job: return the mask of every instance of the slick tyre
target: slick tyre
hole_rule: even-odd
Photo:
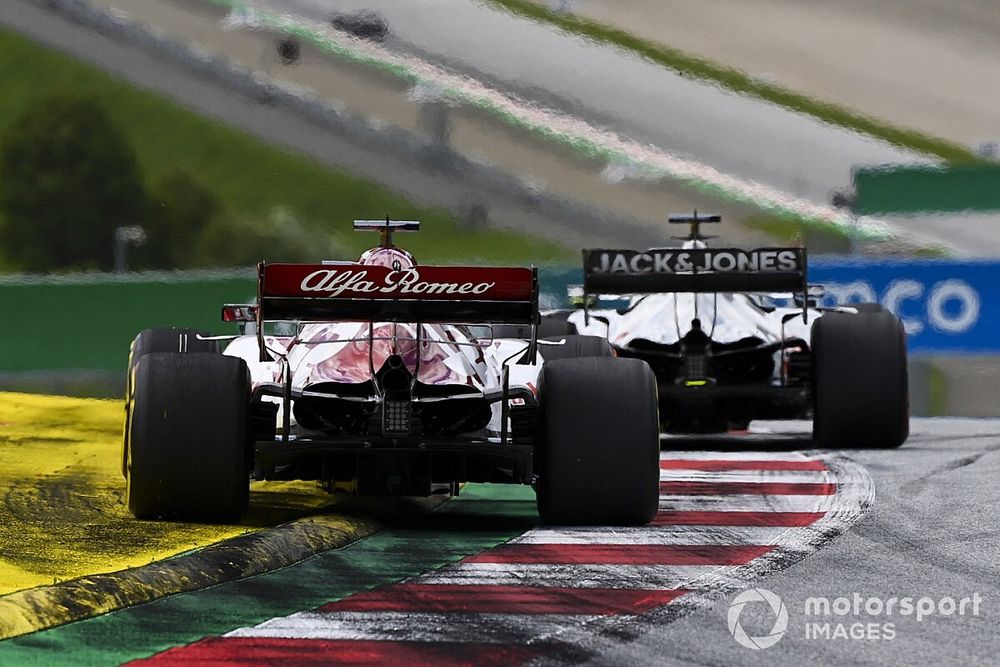
[[[562,359],[569,359],[587,357],[614,357],[611,346],[605,338],[597,336],[571,335],[564,336],[552,336],[540,339],[551,344],[541,344],[538,348],[542,358],[546,363]]]
[[[566,311],[558,311],[548,314],[542,316],[538,328],[538,337],[563,336],[576,334],[576,327],[567,320],[573,311]]]
[[[164,352],[197,353],[222,353],[222,341],[212,340],[203,340],[198,337],[206,337],[211,335],[207,332],[190,328],[163,327],[146,329],[140,332],[131,343],[129,357],[129,372],[133,369],[139,358],[146,354]]]
[[[248,506],[249,488],[247,420],[250,395],[249,371],[243,359],[207,353],[174,353],[145,354],[137,361],[131,409],[132,418],[127,440],[128,466],[126,471],[127,503],[132,515],[141,519],[173,518],[198,521],[235,522],[244,514]]]
[[[816,320],[812,326],[814,423],[813,436],[818,446],[833,448],[860,447],[891,448],[900,446],[909,435],[908,375],[905,332],[897,317],[886,311],[861,311],[857,314],[829,313]]]
[[[148,353],[173,352],[188,352],[222,354],[222,345],[220,341],[202,340],[198,336],[210,336],[207,332],[190,328],[161,327],[142,330],[134,339],[130,346],[125,387],[125,417],[123,433],[122,472],[124,477],[127,464],[127,448],[124,444],[128,438],[130,419],[129,407],[132,395],[133,379],[133,372],[139,359]]]
[[[538,328],[538,337],[563,336],[576,334],[576,327],[567,320],[572,311],[559,311],[541,316]],[[528,340],[531,336],[531,327],[527,325],[500,325],[493,325],[493,338],[511,338]]]
[[[648,523],[657,511],[659,492],[659,436],[655,377],[647,364],[641,360],[600,357],[555,360],[544,364],[540,374],[539,475],[536,489],[539,512],[544,523],[558,525],[640,525]]]

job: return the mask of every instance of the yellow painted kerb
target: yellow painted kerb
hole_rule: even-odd
[[[132,518],[124,504],[124,481],[121,474],[122,401],[68,398],[0,392],[0,535],[0,595],[56,582],[143,565],[298,517],[332,503],[332,498],[311,484],[255,484],[251,496],[251,509],[245,521],[235,526],[139,521]]]

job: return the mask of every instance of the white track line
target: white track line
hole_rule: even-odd
[[[567,615],[509,614],[380,612],[303,612],[265,622],[255,627],[240,629],[223,635],[227,637],[266,637],[296,639],[406,641],[435,642],[523,643],[551,638],[573,642],[583,641],[587,633],[581,626],[602,617],[581,615]]]
[[[784,527],[754,526],[718,526],[665,526],[624,529],[535,529],[509,541],[511,543],[534,544],[600,544],[633,545],[637,544],[718,545],[775,545],[790,528]]]
[[[587,588],[617,588],[657,590],[689,588],[693,583],[711,576],[719,570],[736,570],[737,566],[697,565],[560,565],[485,563],[465,563],[444,568],[423,576],[419,580],[421,584],[498,585]]]
[[[743,482],[756,483],[760,482],[805,483],[818,484],[835,482],[832,474],[827,471],[772,471],[768,470],[710,471],[682,469],[667,469],[660,472],[660,481],[701,481],[713,483],[726,482]]]
[[[736,511],[759,512],[817,512],[826,511],[835,501],[836,496],[800,495],[788,495],[784,496],[764,495],[737,494],[733,495],[660,495],[659,508],[663,510],[688,511]]]

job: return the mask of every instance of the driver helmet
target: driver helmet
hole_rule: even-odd
[[[412,255],[405,250],[395,247],[377,247],[368,250],[361,255],[359,263],[363,265],[374,266],[381,266],[389,268],[396,271],[411,269],[415,267],[416,263]]]

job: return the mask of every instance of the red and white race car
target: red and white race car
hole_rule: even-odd
[[[380,230],[383,239],[355,263],[259,264],[257,304],[223,306],[223,319],[241,323],[240,336],[214,337],[188,329],[165,328],[142,331],[133,342],[129,362],[123,461],[129,508],[136,517],[235,520],[247,510],[250,480],[319,480],[327,489],[369,495],[457,494],[463,482],[530,484],[536,487],[540,515],[550,524],[646,524],[657,510],[659,441],[655,377],[645,361],[613,357],[605,340],[570,336],[538,341],[538,282],[535,268],[417,266],[411,255],[393,244],[392,232],[417,229],[418,222],[355,221],[355,228]],[[527,327],[528,339],[495,337],[492,323]]]

